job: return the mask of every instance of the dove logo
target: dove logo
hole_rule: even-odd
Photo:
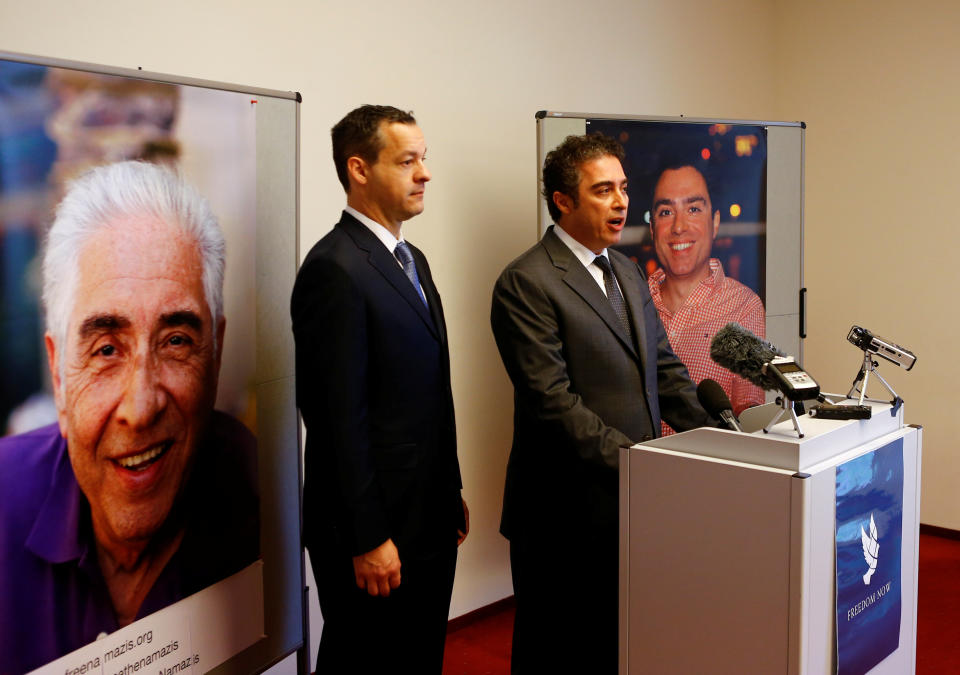
[[[869,527],[869,533],[865,531],[861,524],[861,537],[863,549],[863,554],[869,570],[862,577],[865,585],[869,585],[871,577],[876,570],[879,550],[878,533],[872,512],[871,512]]]

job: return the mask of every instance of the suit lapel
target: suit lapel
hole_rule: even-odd
[[[347,233],[359,248],[366,253],[369,264],[389,283],[420,318],[436,338],[440,338],[434,321],[430,313],[396,259],[369,229],[345,211],[339,224]],[[426,292],[425,275],[422,271],[423,265],[415,259],[422,286],[429,303],[430,297]]]
[[[552,226],[541,241],[551,258],[555,267],[561,270],[563,281],[583,299],[586,303],[603,321],[633,356],[637,358],[635,347],[621,324],[608,299],[595,280],[567,246],[555,235]]]

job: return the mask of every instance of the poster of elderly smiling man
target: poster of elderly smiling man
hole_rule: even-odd
[[[223,660],[205,654],[196,624],[199,610],[181,614],[154,614],[189,598],[227,579],[243,579],[233,611],[249,614],[255,640],[264,634],[261,565],[255,386],[256,102],[248,95],[0,60],[0,298],[2,302],[0,437],[0,674],[26,673],[58,659],[58,673],[121,672],[123,668],[204,672]],[[96,648],[74,651],[98,640]]]

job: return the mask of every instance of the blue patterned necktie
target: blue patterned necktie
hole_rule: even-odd
[[[629,319],[628,311],[623,297],[613,274],[609,260],[604,256],[598,255],[592,262],[602,270],[607,297],[626,332],[628,336],[633,337]]]
[[[403,241],[399,241],[396,246],[394,253],[395,257],[399,260],[407,277],[413,285],[425,306],[428,306],[422,290],[412,254],[407,244]]]

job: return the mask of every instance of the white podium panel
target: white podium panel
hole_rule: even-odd
[[[904,479],[901,563],[901,615],[899,648],[870,672],[878,674],[911,673],[915,670],[917,559],[920,491],[921,429],[902,426],[902,408],[893,416],[889,405],[877,404],[869,421],[834,421],[800,417],[805,437],[798,438],[789,421],[777,425],[769,434],[700,429],[622,449],[620,473],[620,674],[780,673],[798,675],[836,672],[835,601],[835,500],[836,466],[902,437],[903,441]]]

